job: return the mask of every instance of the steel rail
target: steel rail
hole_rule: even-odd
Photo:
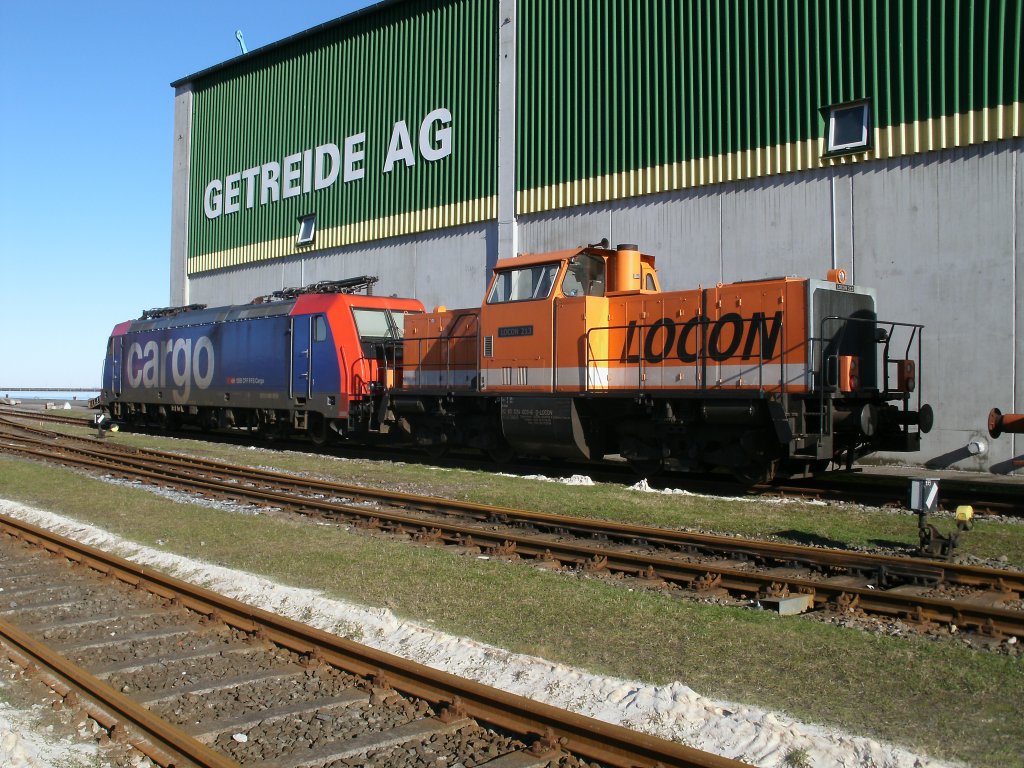
[[[861,474],[839,474],[816,477],[812,484],[794,480],[780,481],[767,485],[752,486],[748,491],[769,496],[825,498],[841,501],[853,501],[880,506],[905,503],[907,478]],[[1024,491],[1008,483],[985,483],[956,479],[946,479],[940,484],[939,501],[947,510],[963,504],[973,505],[979,518],[989,514],[1000,514],[1010,516],[1024,516],[1024,506],[1019,497]],[[91,426],[87,419],[62,416],[52,412],[19,411],[0,408],[0,417],[7,416],[80,426]],[[699,476],[687,475],[687,482],[701,486],[712,485],[706,492],[710,495],[721,495],[724,484]],[[614,473],[617,467],[606,465],[589,465],[594,472]],[[735,484],[727,486],[727,493],[735,493]],[[871,488],[865,487],[870,476]]]
[[[109,725],[118,722],[127,724],[145,736],[141,739],[130,732],[126,732],[127,737],[137,749],[165,764],[179,764],[183,759],[204,768],[239,768],[237,763],[212,749],[121,693],[10,623],[0,619],[0,642],[6,644],[29,661],[39,665],[65,684],[69,690],[91,701],[94,718],[105,720]],[[103,714],[95,711],[97,705]],[[7,526],[7,518],[1,522]]]
[[[840,569],[848,572],[880,574],[883,582],[888,574],[928,583],[947,583],[979,588],[993,587],[1005,592],[1024,592],[1024,573],[927,559],[914,559],[830,548],[812,547],[627,524],[438,498],[301,477],[284,473],[239,466],[220,461],[155,450],[102,444],[92,438],[70,437],[76,442],[89,446],[81,452],[89,456],[106,455],[119,465],[130,455],[139,468],[162,472],[153,462],[173,462],[198,471],[207,471],[252,482],[262,482],[278,491],[283,488],[376,501],[390,506],[449,515],[453,512],[483,522],[506,522],[533,526],[552,533],[569,533],[582,537],[615,540],[625,544],[637,544],[711,553],[721,553],[770,562],[810,564],[826,570]],[[209,479],[198,474],[196,481]]]
[[[404,694],[421,698],[499,728],[534,737],[553,748],[560,748],[607,765],[634,768],[639,765],[691,768],[740,768],[743,763],[572,713],[400,658],[330,634],[218,594],[14,518],[0,515],[0,527],[13,535],[112,576],[132,586],[139,586],[201,614],[210,615],[241,632],[260,632],[267,640],[300,654],[305,654],[357,675],[376,676]]]
[[[475,545],[495,552],[558,562],[587,570],[618,572],[655,582],[659,580],[694,589],[721,588],[750,599],[800,592],[811,595],[814,605],[857,606],[863,610],[918,622],[932,621],[976,629],[989,634],[1024,636],[1024,612],[959,600],[935,598],[796,577],[784,577],[703,563],[692,563],[655,554],[621,552],[598,546],[552,540],[506,531],[491,533],[476,527],[435,520],[427,521],[405,513],[359,507],[203,479],[170,477],[165,473],[142,468],[128,469],[118,466],[116,459],[66,457],[68,461],[94,469],[133,474],[156,483],[175,484],[186,490],[202,489],[219,496],[321,514],[340,515],[372,525],[385,521],[394,530],[463,546]],[[25,450],[40,459],[54,460],[52,446],[49,451]]]

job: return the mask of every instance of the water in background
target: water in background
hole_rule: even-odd
[[[0,398],[8,398],[23,401],[35,400],[58,403],[82,401],[86,404],[92,398],[98,397],[99,390],[88,392],[65,392],[57,391],[53,392],[11,391],[0,390]]]

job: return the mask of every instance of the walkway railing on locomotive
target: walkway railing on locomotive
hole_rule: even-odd
[[[771,334],[767,330],[767,322],[764,317],[734,318],[740,322],[739,338],[749,338],[755,333],[758,343],[738,357],[750,368],[733,372],[727,380],[716,376],[709,386],[708,369],[738,358],[736,354],[722,355],[720,345],[717,354],[709,354],[708,330],[714,321],[705,315],[698,315],[699,332],[665,340],[659,353],[653,352],[653,329],[662,328],[661,319],[649,324],[630,324],[589,328],[586,335],[586,391],[627,388],[626,382],[613,388],[605,374],[603,385],[593,383],[601,380],[600,370],[607,371],[612,364],[635,363],[636,389],[640,391],[653,388],[664,389],[664,385],[653,387],[648,383],[648,371],[653,368],[664,368],[672,364],[695,370],[693,384],[679,382],[680,388],[702,391],[723,388],[727,381],[750,390],[756,385],[757,391],[787,393],[786,357],[795,350],[784,348],[786,333],[784,316],[773,322]],[[607,345],[594,345],[593,334],[608,333]],[[681,348],[690,336],[694,338],[694,352]],[[779,377],[773,380],[765,377],[777,364]],[[608,349],[608,357],[597,356],[595,346]],[[621,345],[613,344],[613,332],[621,338]],[[621,350],[616,356],[612,356],[613,345]],[[781,340],[782,348],[777,350],[775,339]],[[766,343],[766,336],[771,338],[770,348]],[[758,325],[756,331],[751,327],[755,321]]]
[[[883,400],[902,400],[905,425],[910,426],[914,420],[910,418],[911,394],[916,395],[915,412],[921,412],[922,398],[920,383],[924,324],[920,324],[846,316],[829,316],[821,319],[819,335],[809,338],[811,346],[811,359],[818,363],[812,372],[813,384],[819,395],[819,415],[822,435],[829,435],[832,430],[832,412],[830,396],[841,392],[839,377],[839,353],[827,354],[827,348],[841,349],[850,328],[862,324],[871,326],[873,341],[877,344],[882,344],[881,357],[881,378],[884,386],[878,387],[879,374],[877,370],[874,386],[859,386],[858,390],[864,392],[877,392]],[[898,366],[908,360],[915,363],[914,379],[909,390],[900,388],[898,375],[896,387],[890,386],[890,366]],[[890,348],[897,329],[907,329],[909,334],[902,359],[890,357]],[[839,323],[838,331],[830,335],[827,331],[827,325]]]
[[[416,357],[417,363],[405,369],[403,376],[410,375],[410,380],[404,382],[408,386],[468,389],[475,390],[479,389],[479,373],[481,366],[479,356],[479,332],[474,332],[469,334],[432,336],[407,339],[406,343],[414,343],[416,347]],[[472,350],[471,354],[464,354],[466,360],[459,360],[459,351],[453,352],[453,348]],[[463,373],[462,382],[456,379],[455,372]],[[459,342],[473,342],[460,346]]]
[[[346,354],[343,345],[339,347],[341,370],[347,371],[351,385],[350,392],[351,396],[361,396],[393,387],[398,368],[397,361],[396,345],[392,343],[377,343],[368,344],[369,355],[364,354],[354,359],[350,367],[346,361]]]
[[[868,391],[878,391],[883,397],[900,398],[916,390],[918,405],[921,397],[919,384],[922,356],[923,324],[909,323],[848,316],[831,316],[821,319],[820,334],[810,339],[812,351],[817,350],[811,357],[819,362],[815,371],[819,379],[820,388],[823,392],[834,393],[839,391],[838,370],[839,354],[825,354],[829,347],[841,349],[850,328],[859,324],[872,326],[872,334],[875,344],[882,344],[881,357],[881,377],[884,385],[878,388],[877,375],[875,386],[863,387]],[[915,361],[916,375],[912,391],[891,385],[890,368],[907,360]],[[890,357],[890,348],[897,329],[907,329],[909,334],[902,358]],[[836,333],[828,334],[826,326],[831,323],[840,323]]]

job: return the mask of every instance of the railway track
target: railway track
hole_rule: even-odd
[[[733,481],[716,476],[668,473],[652,480],[652,485],[671,485],[681,481],[689,491],[715,496],[733,496],[739,493],[757,495],[858,503],[874,506],[905,506],[908,493],[908,477],[855,471],[829,473],[811,478],[781,480],[774,483],[741,488]],[[971,505],[977,515],[1024,516],[1024,486],[1016,483],[995,480],[981,481],[974,479],[944,478],[941,482],[937,503],[939,508],[951,511],[962,505]],[[0,416],[34,420],[49,423],[88,427],[91,423],[87,419],[50,412],[0,408]],[[636,472],[623,464],[607,462],[580,466],[580,471],[609,482],[636,482]],[[464,457],[458,458],[448,457],[442,464],[470,469],[493,470],[493,462]],[[394,455],[370,448],[346,447],[345,455],[379,460]],[[518,468],[530,472],[550,471],[547,464],[524,464]],[[307,443],[298,442],[281,446],[303,451],[309,447]],[[247,445],[251,442],[248,438],[231,440],[231,436],[220,435],[230,442]],[[416,460],[414,451],[406,460]]]
[[[255,764],[293,768],[332,765],[431,767],[469,763],[490,768],[521,768],[609,766],[687,766],[693,768],[733,768],[744,764],[544,705],[391,656],[249,606],[11,518],[0,516],[0,641],[10,659],[48,680],[63,705],[84,709],[110,734],[121,734],[160,765],[234,766]]]
[[[513,559],[526,558],[557,568],[629,578],[646,587],[724,598],[795,612],[815,610],[845,614],[870,613],[923,625],[938,624],[997,637],[1024,636],[1024,573],[945,562],[718,536],[547,514],[392,492],[230,465],[226,463],[158,451],[130,448],[87,438],[59,435],[39,429],[16,427],[0,440],[0,450],[43,461],[50,461],[223,499],[256,504],[403,536],[425,543],[447,545],[462,551]]]

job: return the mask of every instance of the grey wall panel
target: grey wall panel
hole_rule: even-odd
[[[249,302],[255,296],[268,294],[283,287],[300,286],[319,281],[369,274],[381,278],[373,290],[378,295],[412,296],[421,299],[428,308],[441,304],[451,307],[477,306],[481,303],[488,275],[496,257],[497,241],[494,224],[446,230],[429,234],[374,243],[366,247],[357,247],[199,275],[191,279],[192,301],[214,305]]]
[[[1015,259],[1013,273],[1015,289],[1014,315],[1015,322],[1014,373],[1015,390],[1013,403],[1006,406],[994,404],[1005,412],[1024,413],[1024,141],[1017,145],[1021,150],[1016,153],[1014,159],[1015,182],[1014,191],[1014,237]],[[1004,435],[998,440],[1010,442],[1011,463],[1001,468],[1008,472],[1020,467],[1012,461],[1024,461],[1024,435]]]
[[[1021,147],[958,150],[909,161],[881,164],[855,178],[856,270],[858,282],[877,286],[880,307],[899,308],[901,315],[926,325],[922,381],[924,398],[936,408],[936,428],[920,458],[934,465],[974,469],[1009,460],[1013,441],[993,441],[988,456],[973,458],[966,449],[972,438],[986,438],[985,419],[991,404],[1012,401],[1014,384],[1014,349],[1019,343],[1014,321],[1015,287],[1012,278],[1014,254],[1014,222],[1020,215],[1019,204],[1014,202],[1014,166]]]
[[[521,252],[537,253],[563,249],[596,242],[606,237],[613,247],[620,243],[636,243],[643,252],[655,255],[662,287],[669,290],[716,283],[721,279],[721,201],[718,195],[698,191],[617,202],[519,217],[519,242]]]
[[[190,173],[191,141],[191,130],[193,95],[191,87],[186,85],[176,89],[174,111],[174,132],[172,182],[170,285],[170,305],[186,305],[190,303],[187,272],[188,234],[187,223],[190,200],[188,181]]]
[[[642,251],[655,256],[660,280],[663,290],[678,290],[704,285],[712,285],[721,281],[723,244],[722,213],[723,199],[720,195],[699,191],[660,196],[641,203],[618,202],[612,204],[612,245],[625,242],[638,244]]]
[[[831,186],[828,178],[821,174],[813,174],[783,177],[747,185],[734,185],[723,197],[722,282],[729,282],[769,276],[801,275],[823,279],[832,265],[831,230]]]
[[[612,239],[611,224],[612,217],[609,206],[588,206],[561,210],[543,214],[519,217],[517,226],[518,248],[520,253],[541,253],[569,248],[598,242],[605,237]]]

